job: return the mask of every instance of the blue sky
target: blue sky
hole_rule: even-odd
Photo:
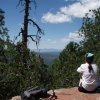
[[[36,0],[37,4],[37,7],[35,11],[34,8],[33,4],[31,4],[32,11],[31,9],[30,14],[30,18],[34,19],[44,31],[45,33],[46,34],[42,36],[39,47],[41,49],[47,48],[47,49],[51,48],[58,49],[64,49],[64,47],[71,41],[79,42],[82,38],[78,36],[77,32],[80,28],[82,24],[82,19],[84,16],[89,10],[90,9],[95,9],[99,7],[100,7],[100,0]],[[24,12],[20,13],[20,11],[24,8],[20,6],[16,8],[16,6],[19,0],[0,0],[0,8],[2,8],[5,12],[5,18],[6,26],[7,26],[9,30],[9,34],[12,40],[13,40],[15,36],[17,36],[20,30],[20,27],[22,27]],[[36,48],[35,44],[31,41],[29,41],[28,44],[31,49],[35,49]],[[34,31],[35,29],[31,27],[29,27],[29,33],[33,34],[37,31]]]

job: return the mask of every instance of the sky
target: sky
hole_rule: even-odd
[[[38,47],[40,49],[52,49],[50,48],[57,49],[64,49],[67,44],[71,41],[78,42],[84,38],[78,35],[78,31],[82,25],[82,19],[89,10],[90,9],[95,9],[99,7],[100,7],[100,0],[36,0],[37,4],[36,10],[33,3],[31,5],[31,9],[29,18],[33,19],[43,30],[44,32],[44,36],[43,34]],[[5,22],[8,29],[11,40],[13,41],[20,31],[20,29],[23,25],[24,12],[22,12],[20,11],[24,9],[20,4],[17,8],[16,5],[17,5],[19,0],[0,0],[0,8],[4,10],[5,12]],[[28,45],[31,50],[36,49],[35,43],[34,43],[29,39]],[[30,34],[34,34],[36,33],[36,29],[31,26],[29,26],[29,32]],[[17,41],[20,40],[20,37],[19,37]]]

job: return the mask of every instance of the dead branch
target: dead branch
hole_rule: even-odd
[[[28,35],[27,37],[34,36],[32,37],[36,37],[36,35]]]
[[[30,35],[27,37],[32,38],[30,39],[34,42],[36,42],[35,38],[34,40],[33,37]]]
[[[37,30],[37,31],[36,35],[31,35],[31,37],[34,36],[36,37],[36,40],[35,40],[37,47],[38,45],[42,34],[43,36],[44,34],[44,33],[40,27],[31,19],[28,19],[28,22],[33,24],[33,26],[36,26]]]
[[[29,35],[26,37],[36,37],[36,40],[38,40],[42,37],[41,36],[37,35]]]
[[[34,25],[32,26],[36,26],[38,31],[36,32],[43,34],[44,34],[44,33],[40,27],[36,24],[37,23],[32,20],[33,19],[28,19],[28,22],[30,22]]]
[[[14,42],[15,42],[20,35],[21,33],[22,35],[24,31],[21,27],[21,32],[19,32],[18,36],[15,37]]]

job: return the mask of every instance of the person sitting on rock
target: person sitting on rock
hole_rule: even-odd
[[[98,72],[98,66],[95,64],[93,64],[94,56],[94,54],[90,53],[86,53],[85,57],[85,61],[86,63],[85,64],[81,64],[81,66],[77,69],[77,73],[78,71],[81,75],[81,78],[79,84],[78,90],[81,92],[90,93],[92,93],[96,91],[99,86],[100,88],[100,81],[97,74]]]

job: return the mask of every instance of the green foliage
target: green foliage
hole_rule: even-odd
[[[85,38],[83,43],[84,45],[85,51],[90,51],[91,52],[98,53],[96,52],[100,50],[98,50],[100,47],[100,41],[99,43],[100,39],[100,8],[99,8],[95,10],[89,10],[91,11],[87,14],[86,15],[83,19],[83,24],[80,30],[80,32],[82,35],[83,33]],[[91,12],[92,13],[93,13],[91,18],[90,16]]]
[[[84,63],[84,56],[86,52],[91,52],[95,54],[95,63],[98,65],[100,65],[100,8],[97,9],[93,10],[90,10],[83,19],[83,23],[81,29],[79,30],[79,34],[82,36],[84,36],[84,40],[80,41],[80,43],[78,44],[74,42],[70,42],[60,54],[58,59],[55,60],[51,68],[52,77],[53,77],[52,81],[52,85],[51,86],[55,88],[66,87],[74,86],[78,86],[79,78],[79,76],[77,72],[76,73],[77,68],[81,65],[80,64]],[[92,17],[90,17],[90,14],[92,14]],[[100,75],[100,72],[99,73]]]
[[[39,56],[37,56],[32,50],[32,52],[28,49],[27,48],[28,53],[27,60],[27,66],[24,66],[24,64],[22,60],[22,50],[21,43],[19,42],[16,44],[13,43],[10,39],[8,35],[8,31],[6,27],[5,29],[4,19],[4,13],[0,11],[0,13],[3,13],[3,14],[0,14],[0,19],[2,16],[2,20],[0,20],[0,100],[7,100],[11,98],[13,96],[18,95],[25,90],[30,87],[39,86],[47,86],[49,77],[48,70],[48,66],[44,64],[43,59]]]
[[[94,10],[89,10],[91,11],[87,14],[86,15],[83,19],[83,24],[80,30],[80,33],[83,34],[84,34],[85,40],[84,38],[83,44],[83,48],[85,52],[93,52],[95,55],[95,61],[100,68],[99,64],[100,66],[100,6],[99,8]],[[91,12],[92,16],[92,17],[89,16]]]
[[[52,66],[53,80],[54,78],[53,83],[54,88],[63,87],[76,86],[78,81],[78,77],[79,78],[77,73],[76,72],[77,67],[79,66],[79,62],[82,62],[82,59],[79,58],[80,54],[81,53],[79,44],[72,42],[70,42],[60,54],[58,60],[57,58]]]
[[[23,67],[23,63],[19,60],[18,62],[18,59],[19,56],[17,51],[13,51],[15,52],[12,51],[14,50],[10,51],[11,52],[14,54],[14,52],[17,54],[9,56],[10,57],[13,57],[13,59],[11,58],[11,59],[9,58],[8,63],[1,62],[0,65],[0,91],[1,89],[0,94],[0,96],[1,100],[7,100],[13,96],[18,95],[25,90],[30,87],[41,86],[47,86],[49,78],[48,77],[48,66],[45,65],[43,61],[42,62],[40,57],[39,59],[38,55],[37,57],[34,52],[30,52],[30,60],[28,61],[29,63],[28,62],[28,67]],[[7,55],[10,55],[8,51],[7,50]],[[17,59],[15,59],[16,57]]]

